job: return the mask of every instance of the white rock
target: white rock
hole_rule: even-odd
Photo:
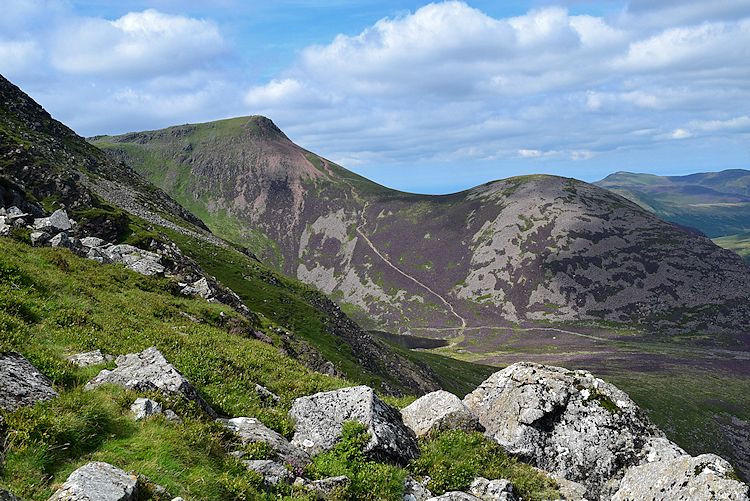
[[[469,493],[478,497],[484,501],[518,501],[514,491],[513,486],[511,482],[505,479],[498,479],[490,480],[483,477],[479,477],[474,479],[469,488]]]
[[[231,419],[218,419],[217,421],[236,434],[243,445],[248,443],[259,442],[268,444],[282,460],[296,466],[303,466],[310,461],[309,457],[306,452],[291,443],[283,436],[267,427],[257,419],[249,417],[238,417]]]
[[[427,487],[410,476],[407,476],[404,481],[404,492],[403,501],[425,501],[433,496]]]
[[[81,244],[85,247],[89,248],[100,247],[104,245],[105,241],[101,238],[89,236],[81,239]]]
[[[74,471],[60,489],[53,494],[49,501],[132,501],[136,500],[137,477],[107,463],[101,462],[91,462]]]
[[[464,492],[456,491],[451,491],[439,496],[433,497],[426,501],[482,501],[481,499],[473,495]]]
[[[34,229],[56,232],[71,230],[72,226],[70,220],[65,210],[61,209],[57,209],[53,214],[48,217],[35,219],[33,225]]]
[[[133,414],[136,421],[145,419],[151,416],[162,413],[162,406],[156,401],[146,398],[137,398],[133,404],[132,404],[130,409]]]
[[[446,430],[483,431],[484,429],[473,412],[467,408],[459,398],[453,394],[443,390],[439,390],[420,397],[401,411],[404,424],[408,427],[419,437]]]
[[[102,351],[98,349],[96,350],[77,354],[67,357],[67,360],[80,367],[87,367],[89,366],[103,364],[114,360],[113,355],[106,355],[101,352]]]

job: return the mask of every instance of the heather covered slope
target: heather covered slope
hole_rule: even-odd
[[[393,393],[429,391],[439,386],[435,375],[426,364],[413,362],[367,334],[324,296],[313,289],[268,268],[208,231],[202,221],[185,209],[172,198],[123,164],[111,158],[56,120],[17,87],[0,76],[0,207],[16,205],[38,217],[62,206],[77,223],[71,233],[81,237],[97,236],[114,243],[125,242],[146,248],[176,244],[191,263],[233,289],[251,309],[268,315],[284,332],[277,333],[275,340],[281,349],[303,360],[323,359],[333,363],[333,371]],[[18,238],[29,239],[28,231],[20,227],[13,230]]]
[[[125,161],[202,218],[219,235],[250,248],[268,262],[331,295],[349,312],[395,332],[420,331],[443,337],[462,334],[466,329],[552,322],[611,322],[637,326],[648,332],[693,334],[746,333],[750,324],[750,271],[735,254],[722,250],[704,236],[661,220],[637,205],[606,190],[576,180],[550,176],[527,176],[494,182],[464,192],[441,196],[413,195],[390,190],[362,178],[292,143],[274,124],[264,117],[246,117],[210,123],[172,127],[164,130],[95,138],[93,143]]]

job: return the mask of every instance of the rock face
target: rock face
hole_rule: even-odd
[[[612,501],[655,501],[659,500],[682,501],[748,501],[749,497],[748,486],[729,477],[733,471],[730,464],[716,455],[705,454],[697,457],[688,456],[636,466],[628,470],[621,482],[619,490],[612,496]]]
[[[137,476],[129,474],[107,463],[101,462],[91,462],[74,471],[60,489],[53,494],[49,501],[135,501],[137,492]]]
[[[529,363],[517,363],[492,375],[464,399],[464,403],[475,412],[491,437],[510,452],[555,475],[586,485],[588,497],[597,498],[607,482],[622,475],[627,467],[654,459],[684,454],[677,446],[668,441],[624,392],[584,371],[575,371]]]
[[[117,368],[113,370],[104,370],[85,386],[89,388],[93,388],[107,383],[114,384],[138,391],[159,391],[165,394],[179,395],[198,404],[209,416],[216,417],[216,413],[203,399],[198,392],[192,385],[154,346],[142,352],[120,356],[116,360]]]
[[[303,466],[309,462],[309,458],[306,452],[292,444],[283,436],[267,427],[257,419],[248,417],[239,417],[231,419],[219,419],[218,421],[237,435],[243,445],[254,442],[262,442],[268,444],[282,460],[295,466]]]
[[[292,443],[312,455],[332,448],[340,440],[343,423],[349,421],[358,421],[366,426],[372,437],[365,450],[374,457],[393,461],[403,464],[417,457],[418,453],[413,432],[404,425],[398,411],[381,401],[372,389],[366,386],[357,386],[334,391],[324,392],[296,399],[288,415],[295,421],[295,432]]]
[[[30,362],[18,353],[0,353],[0,409],[12,412],[23,406],[31,406],[38,402],[49,400],[58,396],[57,392],[53,389],[51,381],[37,370]]]
[[[400,411],[405,425],[411,429],[417,437],[448,430],[481,431],[485,431],[477,417],[472,411],[468,409],[458,397],[453,394],[443,390],[437,390],[421,397]]]
[[[474,495],[485,501],[519,501],[515,495],[512,483],[508,480],[502,479],[489,480],[483,477],[477,477],[472,483],[469,488],[469,492]]]

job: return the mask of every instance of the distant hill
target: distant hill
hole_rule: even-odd
[[[699,173],[682,176],[661,176],[624,172],[617,172],[594,184],[611,190],[635,202],[665,219],[683,225],[698,229],[721,246],[735,251],[750,261],[750,170],[732,169],[719,172]]]
[[[460,193],[438,196],[418,195],[389,190],[295,144],[267,118],[254,116],[92,139],[92,143],[124,161],[201,218],[216,234],[249,248],[263,260],[331,295],[348,311],[372,328],[448,337],[463,333],[465,327],[500,326],[524,323],[599,321],[634,324],[654,333],[750,331],[750,271],[740,259],[693,231],[661,220],[645,209],[610,191],[573,179],[545,175],[517,177],[493,182]],[[744,203],[746,194],[727,195],[727,203]]]

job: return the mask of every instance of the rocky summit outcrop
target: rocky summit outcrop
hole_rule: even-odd
[[[295,423],[295,432],[292,443],[312,455],[332,448],[339,441],[344,422],[355,421],[364,424],[372,437],[364,450],[373,457],[403,464],[417,457],[418,451],[413,432],[405,426],[398,411],[385,403],[376,395],[373,389],[366,386],[358,386],[333,391],[317,393],[313,395],[295,399],[289,414]]]
[[[49,501],[135,501],[137,497],[137,476],[128,473],[107,463],[101,462],[91,462],[75,470],[68,478],[61,488],[55,492]]]
[[[124,355],[117,357],[116,362],[117,367],[113,370],[103,370],[92,380],[86,385],[87,389],[94,388],[104,384],[113,384],[137,391],[158,391],[168,395],[178,395],[196,403],[208,414],[213,417],[217,417],[215,411],[208,405],[195,388],[173,365],[169,363],[158,349],[151,347],[141,352]]]
[[[607,483],[622,476],[628,467],[655,460],[677,457],[686,453],[664,438],[663,434],[624,392],[584,371],[576,371],[530,363],[517,363],[491,376],[465,397],[464,402],[479,418],[487,434],[508,450],[534,465],[553,474],[585,485],[589,496],[595,499],[609,488]]]
[[[404,424],[408,427],[419,437],[447,430],[484,431],[476,415],[464,405],[462,401],[455,395],[443,390],[437,390],[419,398],[409,405],[401,410]]]
[[[55,398],[59,395],[53,388],[51,381],[32,365],[28,360],[18,353],[10,352],[0,354],[0,409],[8,411],[14,411],[20,407],[33,405],[38,402]]]
[[[283,436],[267,427],[257,419],[248,417],[238,417],[231,419],[219,419],[217,421],[236,434],[242,445],[258,442],[269,445],[279,459],[296,467],[301,467],[308,463],[310,459],[307,453],[300,448],[292,444]],[[243,454],[239,452],[232,453],[241,458]]]
[[[612,501],[655,501],[659,500],[680,501],[748,501],[750,497],[748,486],[732,478],[733,470],[730,464],[721,458],[712,454],[706,454],[695,457],[685,456],[673,459],[644,464],[629,469],[619,485],[619,490],[612,496]]]

